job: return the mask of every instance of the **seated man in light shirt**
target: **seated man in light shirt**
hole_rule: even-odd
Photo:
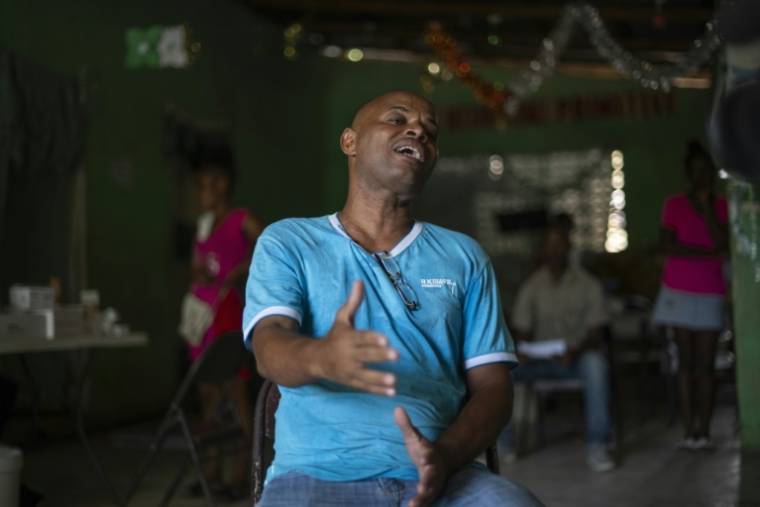
[[[520,289],[513,309],[512,320],[519,351],[524,350],[520,365],[512,372],[515,382],[529,382],[541,379],[582,379],[584,386],[584,403],[588,446],[587,463],[593,471],[611,471],[615,464],[607,449],[607,442],[611,431],[609,375],[607,359],[601,349],[604,327],[609,321],[604,305],[603,291],[600,282],[578,265],[570,261],[571,244],[568,227],[562,221],[553,221],[544,234],[541,249],[542,266],[531,275]],[[506,430],[499,439],[503,454],[507,454],[511,447],[512,431]],[[528,344],[536,351],[554,349],[558,353],[550,357],[530,358]]]
[[[391,92],[364,104],[340,137],[340,146],[348,161],[349,190],[344,209],[329,216],[283,220],[268,227],[257,242],[247,286],[244,325],[246,345],[254,351],[259,372],[280,386],[281,400],[276,415],[275,458],[268,472],[260,507],[341,506],[540,507],[540,503],[528,490],[473,463],[476,457],[494,441],[511,414],[511,367],[516,361],[512,341],[504,323],[493,267],[480,246],[465,235],[413,219],[412,206],[437,160],[437,124],[432,103],[409,92]]]

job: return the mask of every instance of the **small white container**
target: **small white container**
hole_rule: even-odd
[[[9,288],[10,304],[13,309],[21,311],[38,310],[51,310],[54,308],[55,296],[55,290],[51,287],[14,285]]]
[[[20,477],[23,464],[23,452],[19,449],[0,445],[0,505],[4,507],[18,507],[19,503]]]

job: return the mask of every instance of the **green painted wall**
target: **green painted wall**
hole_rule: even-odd
[[[760,450],[760,359],[760,315],[758,311],[760,300],[760,185],[752,185],[732,180],[729,186],[731,230],[732,234],[733,304],[736,338],[737,370],[737,387],[740,411],[741,439],[743,448]]]
[[[173,105],[198,121],[230,124],[240,168],[237,202],[258,212],[265,220],[326,213],[342,207],[346,188],[346,163],[338,147],[338,136],[358,105],[380,92],[401,88],[419,90],[422,65],[375,62],[352,63],[307,55],[293,62],[282,59],[282,31],[257,19],[237,2],[201,0],[195,2],[134,0],[116,5],[87,0],[69,2],[0,0],[0,44],[45,67],[70,75],[85,71],[90,96],[87,104],[89,131],[84,163],[88,187],[88,220],[89,284],[100,289],[104,303],[117,307],[132,326],[150,333],[151,347],[142,350],[102,351],[95,356],[92,391],[92,418],[107,422],[153,414],[162,408],[175,389],[179,374],[182,346],[175,332],[180,298],[186,283],[186,267],[173,259],[171,211],[176,194],[162,150],[163,118],[166,105]],[[677,90],[675,114],[644,121],[590,121],[567,125],[442,131],[441,155],[462,155],[487,152],[532,153],[602,147],[623,149],[626,157],[626,187],[631,248],[640,251],[652,246],[657,236],[660,207],[665,196],[683,187],[681,160],[686,139],[701,136],[709,99],[705,91]],[[128,69],[124,67],[126,28],[187,23],[202,48],[193,66],[183,70]],[[622,80],[597,80],[558,76],[546,83],[542,97],[636,89],[637,84]],[[429,97],[438,105],[472,105],[472,93],[455,80],[438,83]],[[122,186],[112,178],[113,163],[127,162],[134,171],[132,185]],[[497,67],[477,68],[489,78],[505,81],[510,75]]]
[[[311,78],[317,70],[317,61],[287,62],[281,57],[282,32],[258,20],[237,1],[134,1],[103,4],[94,0],[65,2],[0,0],[0,45],[44,67],[75,77],[85,71],[88,93],[88,136],[84,162],[87,177],[88,257],[89,286],[100,289],[102,303],[116,307],[132,328],[147,331],[152,343],[145,349],[96,352],[93,365],[90,420],[106,422],[152,414],[164,408],[177,385],[183,346],[175,331],[180,298],[187,282],[186,267],[174,260],[171,212],[175,191],[162,151],[164,110],[171,104],[199,122],[230,124],[240,170],[236,201],[254,210],[268,221],[290,215],[310,215],[322,212],[322,186],[323,150],[317,135],[323,116],[323,80]],[[127,28],[186,23],[202,47],[196,61],[187,69],[126,69],[123,63],[126,52],[124,39]],[[112,178],[113,163],[126,163],[133,169],[132,185],[121,185]]]

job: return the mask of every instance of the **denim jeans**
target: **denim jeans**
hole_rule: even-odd
[[[274,478],[265,486],[262,498],[257,507],[405,507],[411,499],[415,497],[417,482],[387,478],[380,478],[346,482],[325,481],[292,472]],[[432,507],[543,507],[542,503],[523,487],[502,477],[482,469],[473,467],[466,467],[450,477],[441,495],[434,503]]]
[[[525,362],[512,371],[512,377],[515,382],[531,382],[542,379],[582,379],[584,386],[584,407],[587,431],[586,438],[588,444],[597,444],[606,443],[611,433],[609,370],[607,359],[602,353],[593,350],[584,352],[578,356],[575,362],[568,366],[555,361],[543,360],[537,360]],[[513,448],[512,428],[508,426],[499,437],[499,447],[504,450]]]

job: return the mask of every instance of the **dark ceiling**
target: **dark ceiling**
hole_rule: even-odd
[[[353,47],[409,51],[414,53],[431,54],[431,49],[425,45],[423,33],[428,22],[438,20],[458,42],[462,51],[475,59],[505,59],[519,61],[534,57],[543,38],[551,32],[567,2],[553,1],[515,2],[511,1],[419,0],[242,0],[252,11],[285,27],[297,22],[304,28],[298,40],[299,52],[333,45],[342,48]],[[705,25],[713,16],[715,2],[702,0],[607,0],[590,3],[597,7],[612,36],[625,48],[656,63],[673,61],[705,31]],[[600,60],[585,31],[577,29],[562,59],[566,62],[596,62]]]

